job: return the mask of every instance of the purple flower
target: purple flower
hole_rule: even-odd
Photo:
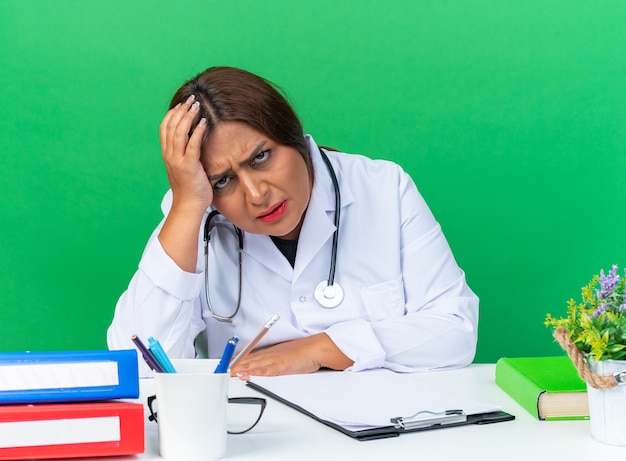
[[[601,290],[596,290],[596,295],[599,300],[604,300],[611,296],[616,287],[620,280],[620,276],[617,273],[618,265],[613,265],[611,270],[606,276],[603,269],[600,272],[600,277],[599,281]]]
[[[593,315],[596,319],[597,318],[606,310],[607,306],[603,303],[602,303],[594,310]]]

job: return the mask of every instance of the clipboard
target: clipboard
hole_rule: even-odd
[[[310,375],[291,375],[283,377],[265,378],[253,377],[247,382],[247,386],[300,412],[323,424],[359,441],[364,441],[394,437],[409,433],[470,425],[481,425],[514,420],[514,416],[490,405],[461,398],[419,385],[410,375],[402,375],[386,370],[372,370],[360,372],[320,372]],[[396,407],[391,410],[402,414],[393,414],[384,420],[360,427],[347,424],[335,419],[328,409],[315,404],[329,395],[327,391],[340,389],[346,394],[338,396],[338,400],[343,400],[347,394],[358,393],[358,388],[373,389],[387,382],[393,387],[396,395],[410,395],[413,390],[423,393],[416,400],[447,399],[458,407],[447,409],[425,409],[402,411]],[[412,405],[411,398],[407,398],[407,405]],[[295,390],[294,386],[301,386],[300,391]],[[460,408],[464,403],[468,410]]]

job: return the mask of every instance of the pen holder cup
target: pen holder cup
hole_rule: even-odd
[[[158,418],[159,450],[160,456],[170,461],[210,461],[220,459],[225,454],[227,433],[226,420],[229,373],[213,373],[220,360],[208,359],[172,359],[176,373],[155,373],[154,377],[158,402]]]

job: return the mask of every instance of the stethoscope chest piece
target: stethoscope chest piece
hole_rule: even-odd
[[[322,280],[316,287],[314,291],[314,296],[318,303],[323,307],[329,309],[335,308],[339,306],[343,300],[344,296],[343,290],[339,284],[333,282],[333,285],[329,285],[327,280]]]

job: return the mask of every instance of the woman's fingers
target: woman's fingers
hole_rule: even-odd
[[[236,375],[243,379],[242,375],[253,376],[271,376],[300,373],[309,373],[317,371],[320,367],[319,363],[314,359],[314,351],[311,350],[312,342],[307,338],[303,338],[274,345],[263,349],[255,350],[238,364],[232,372]]]
[[[192,155],[197,153],[197,158],[199,162],[201,149],[201,145],[204,133],[206,129],[206,118],[202,117],[190,137],[187,146],[187,150],[186,154],[190,154]],[[196,157],[196,155],[193,156]]]
[[[160,142],[163,150],[164,150],[167,142],[167,128],[170,121],[182,104],[181,102],[167,112],[162,121],[159,127],[160,138]]]
[[[206,119],[200,117],[200,104],[192,94],[186,101],[177,105],[166,113],[160,126],[160,137],[163,160],[165,164],[169,183],[174,195],[175,204],[192,204],[203,210],[212,203],[212,189],[200,161],[202,140],[206,129]],[[192,131],[195,121],[197,125]]]
[[[189,135],[194,120],[197,118],[199,110],[200,104],[198,101],[194,101],[187,112],[179,119],[176,125],[173,129],[172,148],[173,146],[172,154],[175,156],[184,156],[191,153],[193,157],[199,159],[199,151],[192,151],[188,149]],[[181,109],[185,107],[184,104]]]
[[[266,348],[253,351],[250,355],[241,361],[231,372],[242,379],[246,379],[250,376],[271,376],[289,374],[309,373],[317,371],[322,367],[338,370],[344,370],[355,363],[341,352],[328,335],[322,333],[307,337],[281,343]]]
[[[164,159],[179,156],[184,156],[188,138],[189,131],[199,109],[199,103],[195,100],[195,96],[191,94],[185,102],[176,106],[166,113],[160,127],[160,138]]]

